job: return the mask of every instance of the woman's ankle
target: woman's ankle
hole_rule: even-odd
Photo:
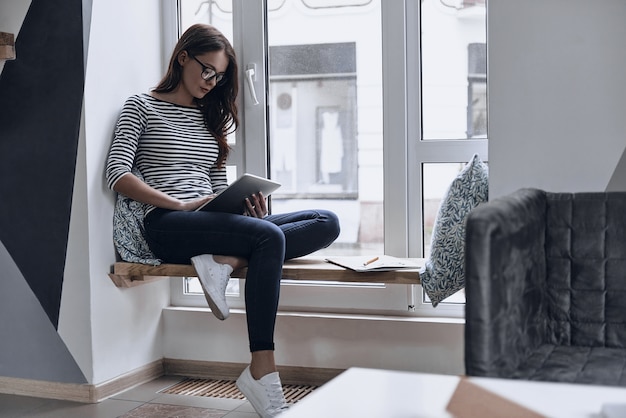
[[[233,270],[237,270],[246,267],[248,263],[246,259],[241,257],[231,256],[217,255],[213,255],[213,259],[216,263],[223,264],[227,264],[231,266]]]
[[[270,350],[265,350],[263,351],[257,351],[252,353],[252,358],[250,366],[250,371],[254,379],[258,380],[266,375],[277,371],[274,356],[274,352]]]

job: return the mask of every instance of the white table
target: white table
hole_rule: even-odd
[[[350,417],[369,418],[452,417],[445,409],[460,380],[457,376],[429,374],[371,369],[351,368],[327,383],[290,408],[281,418],[343,418]],[[469,378],[470,382],[547,417],[580,418],[600,418],[603,404],[626,404],[626,388],[602,386],[540,382],[487,378]]]

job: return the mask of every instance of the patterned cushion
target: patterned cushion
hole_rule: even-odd
[[[151,251],[145,239],[143,222],[145,215],[145,205],[118,193],[114,210],[113,225],[113,238],[116,249],[122,260],[129,262],[157,265],[162,263]],[[143,179],[138,170],[133,169],[132,173],[136,175],[138,178]]]
[[[420,279],[424,290],[435,308],[444,299],[464,288],[465,284],[464,265],[465,225],[466,219],[471,210],[479,204],[488,200],[488,166],[482,162],[476,153],[472,159],[462,170],[452,182],[443,199],[439,208],[433,229],[431,244],[431,254],[420,274]]]

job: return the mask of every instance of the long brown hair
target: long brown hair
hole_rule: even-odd
[[[236,130],[239,124],[238,113],[236,102],[238,91],[238,68],[234,49],[226,37],[213,26],[205,24],[194,24],[185,31],[178,41],[172,53],[167,72],[154,91],[158,93],[166,93],[174,90],[180,83],[182,76],[182,68],[178,60],[179,54],[184,51],[193,56],[215,51],[224,51],[228,58],[229,63],[225,73],[225,83],[216,86],[206,95],[201,99],[195,99],[198,106],[202,111],[207,128],[218,142],[219,152],[217,163],[219,168],[224,166],[230,150],[227,140],[227,135]]]

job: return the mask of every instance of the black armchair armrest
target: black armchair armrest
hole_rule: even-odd
[[[522,189],[508,196],[493,200],[474,209],[470,214],[467,221],[465,258],[466,284],[465,366],[467,375],[509,377],[532,350],[542,343],[546,334],[547,309],[545,240],[546,222],[546,192],[534,189]]]

